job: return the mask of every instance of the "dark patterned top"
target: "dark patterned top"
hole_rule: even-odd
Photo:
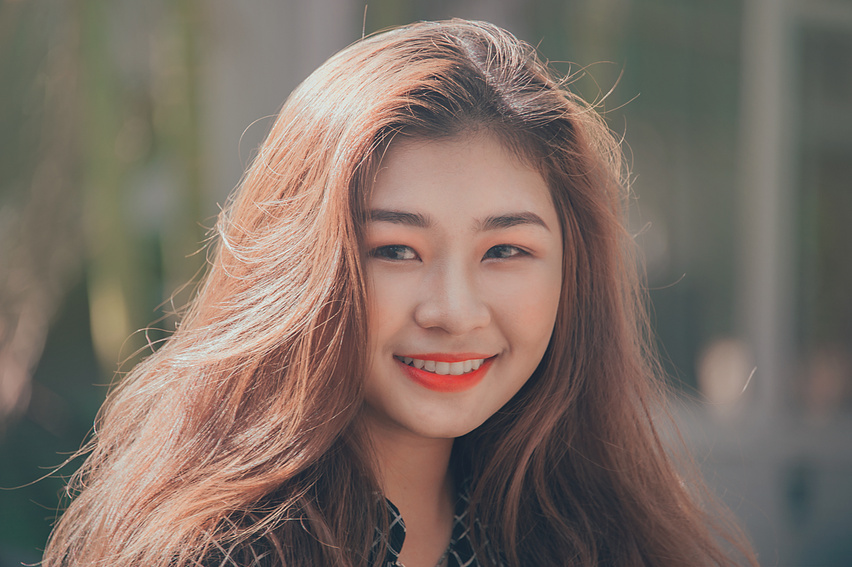
[[[456,503],[451,538],[445,563],[441,563],[443,567],[479,567],[480,563],[477,559],[470,540],[469,509],[469,500],[466,492],[461,492]],[[377,553],[383,542],[387,542],[387,552],[382,567],[399,567],[398,558],[403,546],[406,534],[405,523],[398,509],[391,502],[387,500],[389,517],[389,532],[386,537],[377,527],[376,538],[373,544],[373,554]],[[486,541],[484,546],[488,549],[488,542]]]
[[[280,564],[270,544],[262,539],[251,543],[234,544],[227,549],[219,546],[196,564],[202,567],[276,567]],[[459,493],[455,508],[451,539],[447,552],[446,559],[442,561],[441,567],[480,567],[481,564],[474,551],[470,537],[471,529],[468,494],[464,491]],[[401,567],[398,558],[403,546],[406,534],[405,523],[397,507],[386,499],[388,514],[388,531],[385,535],[377,526],[376,533],[371,549],[369,564],[381,567]],[[492,560],[492,564],[503,565],[502,560],[497,562],[487,538],[482,546]],[[377,556],[383,546],[386,550],[385,558],[380,563]],[[478,521],[472,523],[480,532],[484,533]]]

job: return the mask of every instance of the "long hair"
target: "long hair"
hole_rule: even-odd
[[[488,132],[540,172],[549,186],[563,234],[563,288],[551,342],[540,365],[521,391],[486,423],[454,443],[453,472],[469,485],[476,546],[483,564],[532,565],[733,565],[732,548],[756,565],[738,530],[704,510],[697,477],[674,467],[657,432],[664,398],[650,343],[633,241],[624,228],[625,184],[620,149],[595,110],[570,92],[525,43],[490,24],[454,20],[410,25],[361,40],[330,59],[292,93],[219,222],[210,269],[174,336],[123,379],[102,408],[87,459],[70,486],[78,493],[52,533],[43,565],[199,565],[211,556],[245,565],[256,559],[257,541],[284,566],[365,566],[383,516],[378,487],[359,418],[367,363],[366,296],[361,239],[370,187],[383,152],[399,135],[437,139],[473,131]]]

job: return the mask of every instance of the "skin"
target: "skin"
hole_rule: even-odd
[[[407,567],[433,567],[449,542],[455,490],[447,472],[453,440],[477,428],[518,392],[540,362],[552,334],[562,282],[562,241],[559,221],[546,184],[540,173],[518,159],[490,134],[474,134],[443,140],[398,139],[387,150],[370,195],[371,215],[366,234],[371,365],[366,380],[364,418],[373,439],[383,492],[400,508],[408,527],[401,559]],[[399,357],[422,354],[491,359],[480,379],[456,392],[452,387],[430,387],[412,378]]]

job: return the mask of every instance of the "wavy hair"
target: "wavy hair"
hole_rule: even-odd
[[[552,339],[540,366],[518,394],[482,426],[455,442],[451,467],[470,486],[475,547],[488,540],[506,565],[727,565],[756,563],[741,533],[721,515],[709,512],[697,476],[674,466],[658,433],[665,398],[652,350],[632,238],[624,228],[626,186],[620,148],[595,110],[569,91],[529,46],[491,24],[456,20],[410,25],[363,39],[331,58],[291,94],[221,218],[209,270],[177,331],[112,391],[100,414],[87,459],[70,486],[77,494],[54,530],[43,565],[175,566],[255,562],[257,543],[286,566],[365,566],[383,513],[375,498],[379,490],[359,417],[366,364],[366,296],[361,239],[370,187],[383,152],[397,135],[441,139],[474,131],[490,133],[544,175],[560,220],[563,238],[563,288]],[[483,564],[497,560],[487,553],[478,553]]]

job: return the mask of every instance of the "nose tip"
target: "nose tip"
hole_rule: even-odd
[[[444,274],[424,282],[425,291],[423,300],[416,307],[414,317],[417,324],[423,328],[432,329],[438,328],[452,335],[461,335],[485,326],[489,323],[491,315],[489,309],[475,283],[462,274]]]

